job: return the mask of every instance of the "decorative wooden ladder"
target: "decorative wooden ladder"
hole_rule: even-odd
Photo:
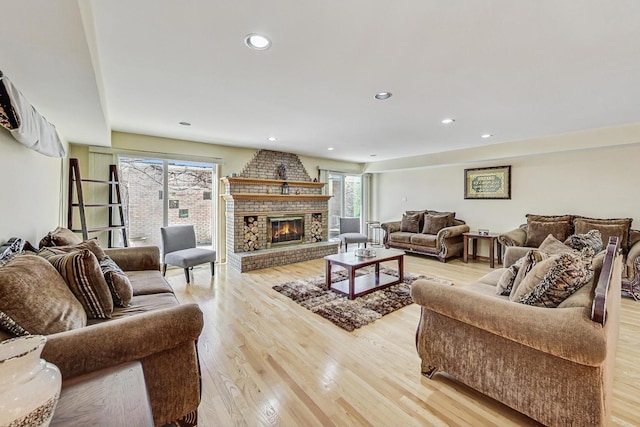
[[[68,197],[68,228],[74,232],[81,232],[84,240],[87,240],[89,233],[100,232],[108,232],[108,248],[113,247],[113,233],[121,230],[124,246],[128,248],[128,243],[118,173],[116,165],[109,165],[110,171],[109,180],[82,179],[80,175],[80,171],[78,159],[74,158],[70,158]],[[107,184],[109,187],[109,199],[107,204],[89,204],[85,203],[83,193],[82,183],[90,183]],[[86,208],[97,208],[108,208],[108,225],[104,227],[87,228]],[[81,229],[73,229],[74,208],[79,208],[79,213],[81,225]],[[120,224],[114,224],[114,208],[118,208]],[[77,197],[77,203],[74,203],[74,186]]]

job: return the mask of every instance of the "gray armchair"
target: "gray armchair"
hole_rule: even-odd
[[[345,251],[348,251],[348,243],[364,243],[366,248],[368,237],[360,232],[360,218],[353,218],[341,217],[339,220],[339,236],[341,243],[344,243],[345,247]]]
[[[162,249],[163,277],[166,273],[167,265],[173,265],[181,267],[184,269],[187,284],[190,284],[190,280],[189,269],[196,265],[209,262],[211,266],[211,275],[213,276],[215,272],[214,267],[216,252],[212,250],[196,247],[196,241],[194,225],[178,225],[180,226],[161,227]]]

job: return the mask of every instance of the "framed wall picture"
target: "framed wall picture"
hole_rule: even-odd
[[[508,166],[501,166],[484,168],[464,169],[464,199],[511,199],[511,165]]]

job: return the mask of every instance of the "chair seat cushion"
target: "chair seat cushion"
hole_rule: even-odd
[[[365,243],[367,242],[367,238],[368,237],[363,234],[359,233],[344,233],[340,235],[341,242],[342,241],[346,243]]]
[[[168,264],[185,268],[209,262],[215,262],[216,251],[199,248],[190,248],[167,253],[165,256],[165,263]]]

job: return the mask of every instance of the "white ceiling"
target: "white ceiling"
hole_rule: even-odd
[[[3,24],[0,28],[0,67],[70,142],[108,146],[110,130],[253,148],[266,148],[313,156],[368,162],[518,140],[640,121],[640,2],[636,0],[447,0],[271,0],[106,0],[2,1]],[[252,52],[242,42],[247,33],[263,33],[273,41],[270,50]],[[394,96],[384,102],[373,98],[378,91],[391,91]],[[439,122],[447,116],[457,120],[447,127]],[[189,128],[178,124],[181,120],[193,123]],[[479,138],[482,133],[494,134],[490,139]],[[268,136],[277,136],[278,142],[267,142]]]

